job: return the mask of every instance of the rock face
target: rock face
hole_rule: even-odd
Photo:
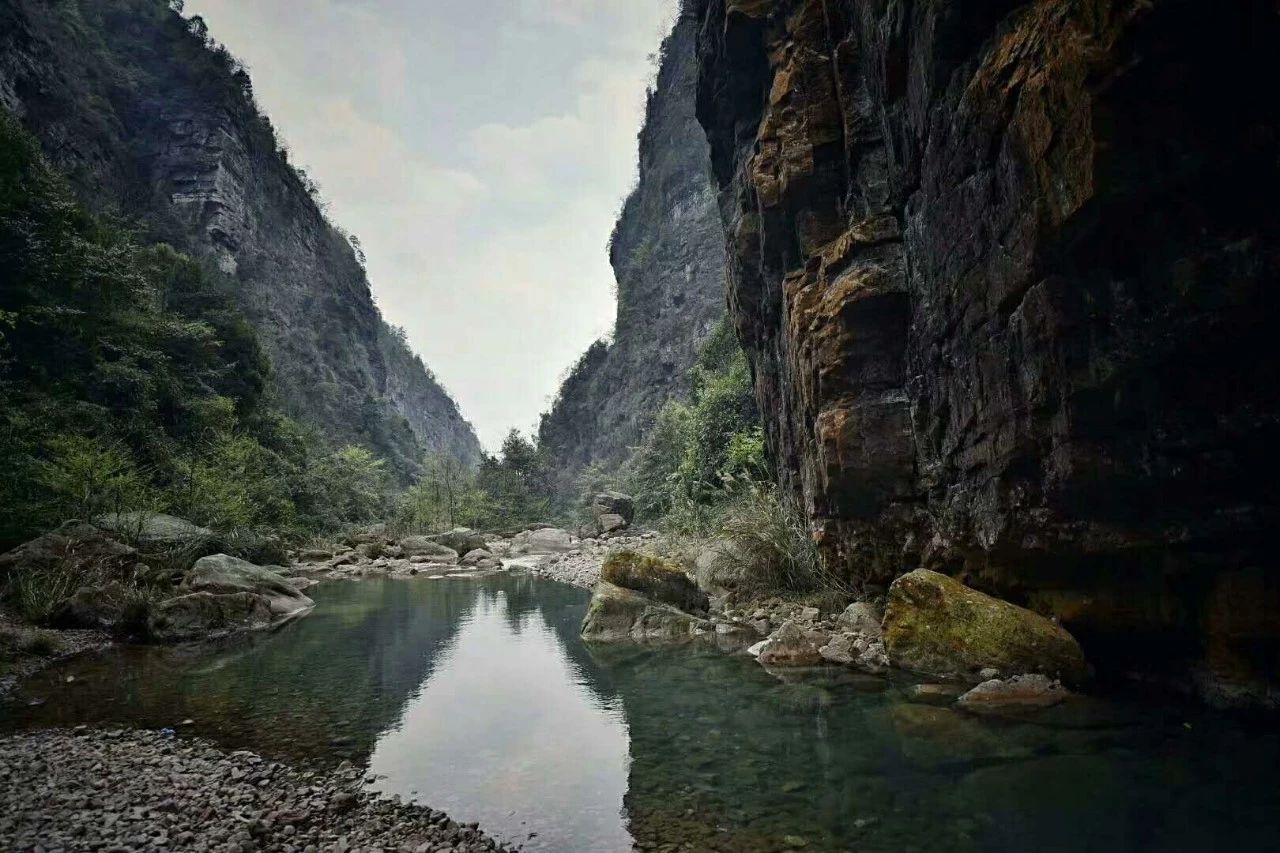
[[[1068,632],[1039,615],[971,589],[947,576],[926,570],[917,570],[898,579],[891,587],[883,625],[885,645],[893,665],[925,675],[975,680],[980,672],[989,668],[1003,675],[1037,673],[1079,684],[1087,678],[1087,665],[1079,645]]]
[[[751,364],[778,478],[804,498],[829,567],[882,584],[919,565],[969,573],[985,586],[1059,616],[1110,667],[1163,666],[1176,675],[1196,667],[1236,684],[1274,684],[1280,669],[1280,577],[1272,570],[1280,414],[1273,336],[1280,316],[1271,286],[1280,267],[1280,213],[1269,201],[1279,190],[1280,103],[1241,83],[1280,78],[1280,20],[1269,4],[1250,2],[1204,8],[1178,0],[1101,4],[1079,0],[1009,0],[977,4],[891,0],[699,0],[698,114],[708,134],[729,250],[729,302]]]
[[[139,222],[146,237],[169,243],[223,272],[271,359],[279,398],[288,413],[317,426],[336,443],[358,442],[373,447],[402,471],[417,465],[423,448],[448,452],[469,463],[479,458],[479,443],[449,396],[383,320],[372,300],[366,276],[347,237],[329,224],[254,103],[248,75],[229,55],[210,49],[167,4],[142,0],[101,3],[82,0],[53,5],[32,0],[16,0],[0,6],[0,106],[16,112],[91,208],[115,210]]]
[[[710,181],[707,142],[694,113],[696,23],[690,14],[683,14],[663,46],[658,81],[647,106],[645,125],[640,135],[639,183],[625,204],[609,248],[617,283],[618,310],[612,343],[597,342],[584,355],[562,387],[551,412],[544,416],[539,433],[540,445],[551,454],[561,490],[571,490],[580,471],[594,461],[613,466],[622,461],[665,401],[689,393],[687,374],[703,341],[724,314],[725,256],[714,192]]]

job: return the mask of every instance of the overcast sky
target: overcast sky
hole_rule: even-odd
[[[213,35],[249,66],[258,100],[293,151],[293,159],[320,184],[333,220],[362,240],[374,293],[389,322],[406,327],[411,344],[457,399],[487,447],[494,449],[511,426],[529,431],[555,395],[561,376],[592,341],[610,331],[614,319],[613,280],[605,248],[620,202],[633,183],[645,88],[653,73],[649,59],[674,19],[675,0],[186,0],[186,13],[203,15]]]

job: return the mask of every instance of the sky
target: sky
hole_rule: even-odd
[[[551,403],[566,371],[594,340],[611,332],[614,319],[613,277],[605,247],[618,211],[636,176],[636,136],[642,119],[645,91],[654,74],[651,57],[674,20],[676,0],[186,0],[186,14],[203,16],[212,34],[249,67],[257,100],[292,151],[291,159],[319,183],[333,222],[361,239],[373,292],[388,322],[406,328],[410,344],[455,397],[487,448],[494,450],[511,427],[530,431]]]

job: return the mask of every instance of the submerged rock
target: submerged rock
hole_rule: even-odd
[[[618,586],[602,579],[596,586],[581,631],[583,638],[590,641],[685,642],[692,640],[703,620],[670,605],[656,601],[636,591]]]
[[[641,593],[658,601],[688,612],[705,612],[710,604],[708,598],[687,575],[684,571],[674,564],[657,557],[644,555],[631,551],[618,551],[607,556],[601,570],[601,579],[614,585]]]
[[[1078,643],[1067,631],[1037,614],[974,590],[947,576],[922,569],[903,576],[892,585],[883,625],[889,659],[895,666],[933,676],[973,679],[976,672],[990,666],[1003,674],[1037,673],[1079,684],[1087,677],[1087,664]]]
[[[227,555],[215,555],[199,559],[185,578],[184,587],[197,592],[208,592],[216,594],[249,593],[262,597],[267,601],[272,613],[277,616],[291,615],[314,606],[314,602],[298,590],[288,579],[273,571]]]
[[[1029,710],[1051,707],[1065,701],[1071,694],[1058,682],[1038,674],[1016,676],[1007,680],[992,679],[981,683],[958,698],[956,705],[966,710],[981,714],[996,714],[1013,711]]]

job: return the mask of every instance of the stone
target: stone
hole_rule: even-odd
[[[793,620],[787,620],[768,638],[767,644],[757,657],[760,663],[767,666],[814,666],[822,663],[823,658],[819,650],[825,643],[820,643]]]
[[[287,579],[273,571],[227,555],[213,555],[199,559],[188,573],[183,583],[184,587],[197,592],[209,592],[220,594],[245,592],[261,596],[267,600],[272,613],[276,616],[289,616],[312,608],[315,603]]]
[[[913,702],[930,705],[949,705],[967,691],[961,686],[953,684],[927,683],[912,686],[907,692],[908,699]]]
[[[615,491],[609,491],[596,494],[593,498],[591,508],[593,513],[597,518],[608,515],[617,515],[624,521],[623,527],[630,525],[634,519],[634,499],[629,495]]]
[[[868,602],[856,602],[849,605],[837,618],[837,625],[844,629],[871,639],[879,639],[883,637],[882,624],[883,615],[874,605]]]
[[[487,537],[469,528],[459,527],[445,533],[430,537],[434,541],[458,553],[464,555],[470,552],[480,550],[488,550]]]
[[[1038,674],[1014,676],[1007,680],[992,679],[981,683],[959,697],[956,701],[957,706],[967,711],[980,714],[999,714],[1011,712],[1040,709],[1054,706],[1066,700],[1071,694],[1058,682]]]
[[[525,546],[528,554],[552,554],[568,552],[573,549],[573,541],[571,536],[566,530],[559,528],[546,528],[528,532]]]
[[[51,621],[55,627],[105,630],[111,632],[128,627],[127,622],[136,619],[141,623],[145,618],[145,607],[136,591],[117,582],[113,582],[102,586],[92,587],[82,587],[55,608]]]
[[[404,555],[415,562],[425,562],[449,564],[457,563],[459,556],[458,552],[425,536],[412,536],[401,539],[398,543]]]
[[[105,515],[95,519],[95,524],[104,530],[121,537],[140,546],[155,546],[180,547],[190,545],[212,537],[214,531],[177,517],[161,513],[139,512],[125,512]]]
[[[271,625],[275,616],[272,610],[272,601],[268,597],[248,592],[217,594],[210,592],[195,592],[163,601],[153,607],[148,615],[148,632],[151,638],[159,642],[178,642],[207,639],[213,636],[236,631],[262,629]]]
[[[617,586],[639,592],[648,597],[687,612],[705,613],[709,606],[708,598],[680,567],[662,559],[625,550],[612,553],[606,558],[601,570],[601,579]]]
[[[681,643],[692,640],[700,623],[698,618],[667,604],[655,601],[638,592],[601,580],[596,585],[581,631],[584,640],[599,642],[614,642],[623,641]]]
[[[694,562],[694,575],[699,587],[710,595],[724,596],[740,588],[745,580],[745,569],[746,563],[741,549],[732,538],[719,537],[712,540],[699,550]]]
[[[502,568],[503,562],[487,550],[481,549],[477,549],[469,552],[458,562],[460,566],[475,568],[486,570],[494,570]]]
[[[42,572],[58,572],[77,577],[99,579],[105,582],[131,578],[140,559],[136,549],[119,542],[97,527],[79,522],[69,522],[48,533],[27,542],[0,556],[0,583],[12,575]]]
[[[978,592],[945,575],[921,569],[900,577],[891,587],[883,625],[888,656],[894,666],[930,676],[973,680],[979,671],[990,666],[1002,672],[1037,673],[1075,684],[1085,681],[1089,670],[1079,645],[1068,632],[1043,617],[1009,603]]]
[[[852,665],[857,656],[853,646],[853,638],[846,634],[835,634],[828,643],[819,649],[819,653],[824,660],[839,665]]]
[[[597,517],[597,522],[596,529],[600,534],[605,535],[612,534],[627,528],[628,524],[623,516],[615,514],[605,514]]]

